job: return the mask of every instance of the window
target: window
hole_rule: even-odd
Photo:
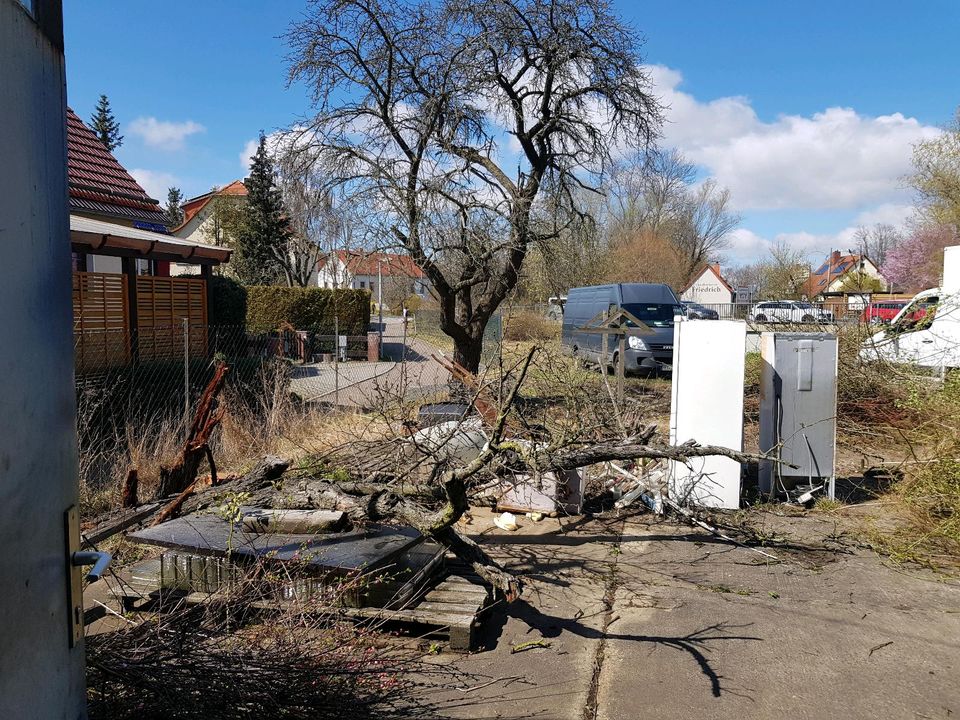
[[[360,282],[359,280],[359,285],[360,289],[365,289],[366,287],[366,282],[361,280]]]
[[[674,324],[675,306],[671,304],[625,304],[622,308],[629,312],[642,322],[651,327],[669,327]],[[632,327],[634,323],[628,322],[628,326]],[[684,310],[677,311],[682,314]]]

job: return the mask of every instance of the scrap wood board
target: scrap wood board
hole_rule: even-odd
[[[488,606],[489,591],[480,578],[467,568],[448,556],[447,561],[450,574],[418,600],[407,606],[390,609],[369,608],[345,609],[344,614],[357,619],[427,626],[433,629],[431,633],[448,636],[451,650],[470,651],[474,646],[480,617]]]
[[[488,606],[489,592],[481,580],[467,568],[448,558],[447,562],[453,567],[451,573],[432,588],[415,596],[402,606],[393,608],[340,608],[340,616],[374,623],[425,626],[430,628],[429,634],[448,637],[450,650],[470,651],[474,646],[479,619]],[[160,560],[156,559],[142,563],[134,568],[128,581],[114,591],[126,609],[148,609],[164,602],[197,604],[212,601],[219,593],[165,591],[156,589],[154,578],[159,569]],[[252,604],[264,611],[275,611],[280,607],[277,603],[256,602]]]

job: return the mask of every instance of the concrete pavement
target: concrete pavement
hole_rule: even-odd
[[[830,544],[834,521],[816,515],[790,520],[785,547],[771,549],[779,563],[683,525],[643,516],[628,520],[546,521],[535,526],[529,521],[515,535],[489,530],[490,514],[477,510],[467,532],[482,532],[488,551],[529,581],[524,599],[488,622],[486,641],[490,649],[468,657],[440,656],[470,676],[477,689],[464,698],[462,690],[449,694],[446,716],[462,718],[534,718],[621,720],[627,718],[947,718],[960,710],[960,590],[956,582],[939,581],[930,574],[889,567],[868,551]],[[541,638],[551,646],[511,654],[514,644]]]

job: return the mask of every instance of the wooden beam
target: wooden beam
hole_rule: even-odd
[[[129,346],[130,359],[134,361],[139,360],[139,349],[138,328],[139,318],[137,298],[137,281],[136,258],[130,257],[122,257],[121,262],[122,272],[124,276],[126,285],[126,299],[128,324],[127,331]]]

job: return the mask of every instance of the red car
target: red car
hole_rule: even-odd
[[[860,320],[862,323],[883,324],[889,324],[893,319],[906,305],[907,301],[886,301],[884,302],[872,302],[866,305],[861,314]]]
[[[864,323],[883,324],[889,324],[898,313],[908,304],[907,301],[885,301],[870,303],[864,307],[859,320]],[[927,313],[927,306],[921,306],[912,312],[907,320],[914,322],[921,320]]]

